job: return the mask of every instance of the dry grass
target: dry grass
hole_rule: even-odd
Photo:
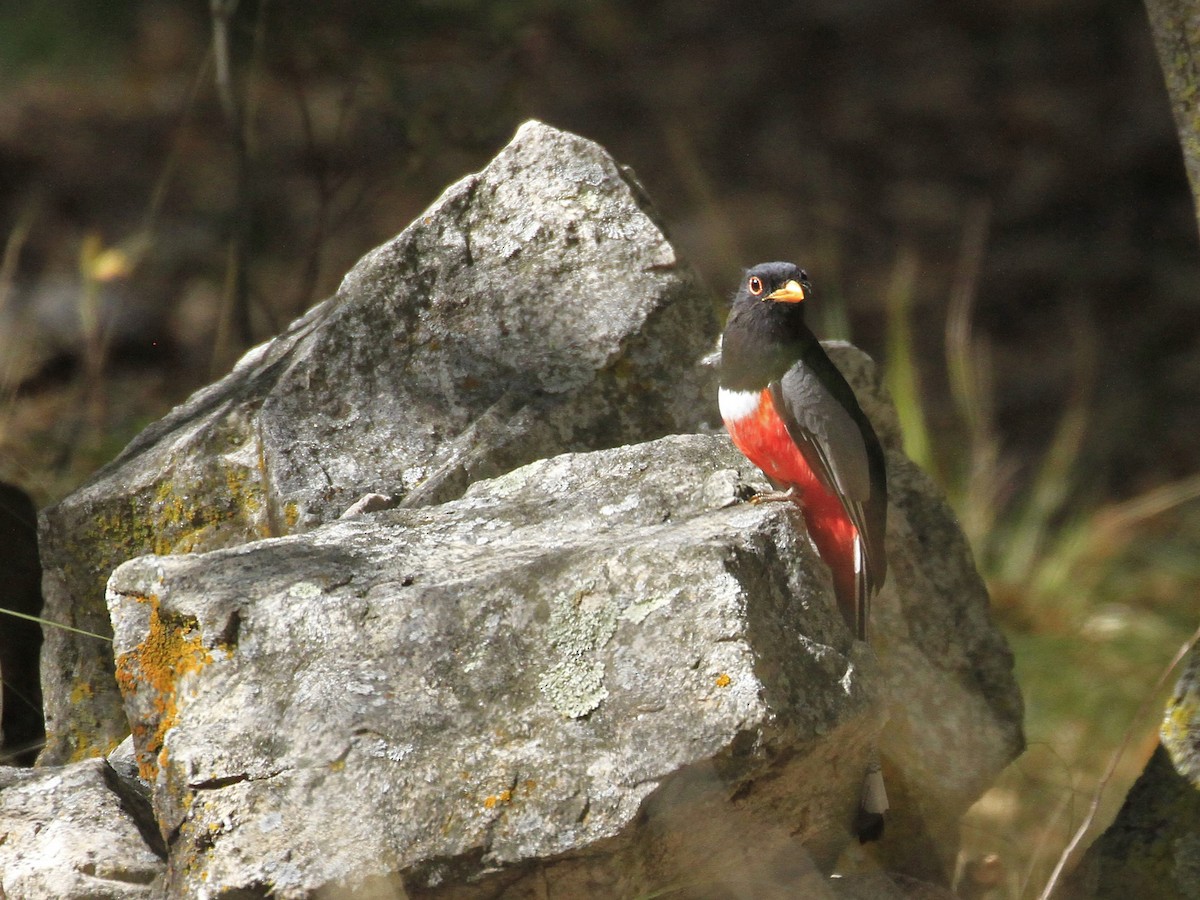
[[[889,298],[887,381],[901,417],[907,453],[942,483],[970,541],[993,598],[993,609],[1014,647],[1018,680],[1026,697],[1029,749],[975,806],[964,822],[964,859],[994,861],[1001,873],[994,897],[1010,900],[1045,895],[1113,815],[1156,744],[1171,651],[1194,625],[1192,599],[1200,585],[1200,475],[1181,479],[1120,502],[1093,502],[1081,463],[1088,440],[1096,355],[1095,342],[1083,321],[1072,322],[1074,376],[1048,446],[1031,470],[1006,455],[996,423],[990,348],[972,329],[975,285],[986,244],[988,208],[979,205],[967,219],[945,330],[945,366],[960,427],[953,434],[934,434],[926,425],[921,379],[908,321],[917,262],[901,253]]]

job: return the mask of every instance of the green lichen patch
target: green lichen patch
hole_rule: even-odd
[[[604,682],[604,665],[598,654],[616,630],[616,613],[610,607],[586,602],[589,596],[585,593],[570,598],[561,597],[552,602],[548,632],[556,659],[539,679],[539,688],[562,715],[572,718],[580,718],[594,711],[609,694]]]

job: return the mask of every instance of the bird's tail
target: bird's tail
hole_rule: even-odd
[[[867,641],[870,601],[869,582],[865,570],[865,556],[862,540],[850,522],[838,523],[838,527],[829,527],[826,523],[831,520],[808,515],[811,509],[805,508],[806,522],[819,554],[831,571],[835,597],[844,620],[859,640]]]
[[[878,754],[869,763],[864,782],[860,806],[855,826],[860,843],[865,843],[877,840],[882,836],[884,828],[884,814],[890,809]]]

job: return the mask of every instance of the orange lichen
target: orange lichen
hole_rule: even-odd
[[[716,686],[720,688],[728,687],[732,682],[731,677],[726,673],[722,672],[716,676],[715,681]]]
[[[151,605],[146,635],[133,650],[120,654],[116,661],[116,678],[123,695],[129,697],[149,692],[151,715],[133,725],[133,733],[138,752],[139,772],[144,779],[153,781],[166,758],[163,740],[166,733],[175,723],[178,714],[177,695],[180,680],[189,673],[198,672],[212,661],[212,655],[203,644],[201,635],[192,623],[182,620],[170,621],[162,616],[158,595],[136,598]]]
[[[512,791],[507,789],[496,794],[488,796],[484,801],[485,808],[492,809],[499,805],[506,804],[512,801]]]

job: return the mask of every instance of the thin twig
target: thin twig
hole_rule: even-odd
[[[329,151],[324,151],[320,145],[309,104],[304,93],[299,72],[294,70],[290,77],[306,149],[306,156],[310,163],[310,174],[317,200],[317,208],[312,218],[312,226],[303,255],[305,262],[298,280],[293,299],[284,311],[289,317],[298,316],[311,305],[320,274],[323,253],[328,236],[336,231],[333,212],[338,196],[353,181],[350,173],[344,169],[339,170],[330,162],[334,152],[342,143],[350,109],[355,105],[359,84],[357,79],[352,79],[343,93]],[[358,205],[365,194],[360,188],[358,195],[350,201],[350,211]]]
[[[207,81],[214,58],[213,48],[210,46],[196,72],[188,89],[185,102],[177,123],[173,131],[174,137],[169,151],[153,187],[142,222],[141,232],[147,245],[156,227],[168,189],[173,179],[181,157],[183,144],[182,135],[195,107],[200,90]]]
[[[239,0],[211,0],[210,7],[213,29],[213,51],[216,65],[215,80],[219,98],[228,124],[236,140],[241,131],[241,109],[233,83],[232,64],[232,57],[230,45],[230,22],[239,4]]]
[[[215,83],[233,145],[236,173],[235,179],[236,205],[229,245],[225,286],[225,297],[213,353],[214,374],[223,367],[229,348],[234,341],[243,349],[253,341],[249,306],[248,251],[252,225],[253,205],[250,195],[251,188],[249,149],[244,113],[244,97],[239,96],[234,79],[230,30],[231,20],[239,4],[239,0],[210,0],[215,68]]]
[[[60,629],[112,643],[112,638],[62,623],[0,607],[0,615],[6,615],[34,622],[41,625]]]
[[[0,313],[5,309],[16,275],[16,270],[21,251],[26,243],[40,204],[40,198],[35,195],[27,200],[22,207],[15,224],[5,242],[3,253],[0,257]]]
[[[22,208],[14,226],[8,235],[0,262],[0,317],[5,312],[16,276],[20,255],[30,233],[40,205],[39,198],[35,196],[29,199]],[[23,358],[14,345],[5,346],[7,359],[0,371],[0,401],[5,418],[0,421],[0,436],[6,429],[7,420],[12,411],[11,400],[17,390]],[[13,309],[12,330],[10,334],[16,334],[17,311]]]
[[[1058,802],[1052,812],[1045,820],[1045,824],[1042,830],[1047,837],[1058,829],[1059,818],[1067,817],[1066,825],[1069,827],[1077,792],[1074,784],[1069,784],[1065,793]],[[1046,845],[1050,843],[1048,839],[1038,840],[1028,859],[1024,874],[1020,881],[1016,896],[1024,898],[1026,890],[1042,862],[1042,849],[1049,849]]]

